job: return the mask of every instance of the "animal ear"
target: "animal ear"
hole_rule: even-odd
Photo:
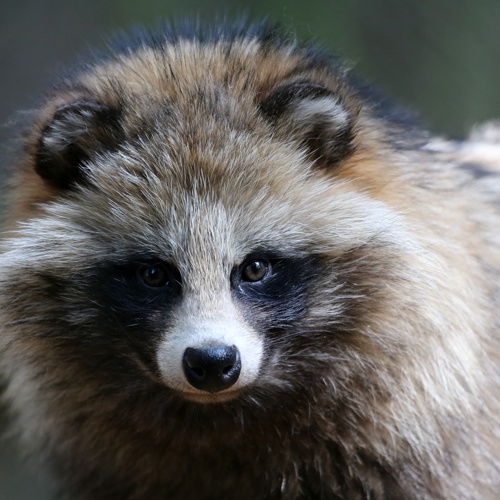
[[[80,100],[62,105],[53,114],[51,118],[43,127],[36,147],[35,158],[35,169],[39,176],[59,188],[68,189],[74,185],[85,181],[84,170],[84,163],[94,154],[111,147],[117,142],[119,129],[118,124],[118,111],[96,101],[86,100]]]
[[[353,115],[334,92],[324,86],[308,81],[301,81],[280,86],[269,95],[259,106],[261,113],[282,133],[297,140],[307,149],[309,156],[318,166],[327,167],[338,163],[353,151],[354,127],[357,111]]]

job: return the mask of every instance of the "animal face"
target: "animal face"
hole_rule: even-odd
[[[337,74],[308,77],[293,74],[293,58],[278,71],[268,67],[276,55],[261,53],[251,44],[232,44],[229,57],[239,68],[214,63],[214,51],[201,49],[195,66],[189,64],[194,46],[186,42],[161,54],[172,73],[163,73],[153,49],[145,49],[132,57],[104,63],[81,77],[85,87],[70,87],[48,103],[31,138],[31,161],[39,180],[38,196],[48,201],[35,210],[4,259],[10,274],[22,267],[26,282],[38,295],[35,304],[43,304],[40,313],[23,312],[29,321],[40,322],[39,336],[57,339],[75,365],[108,377],[107,369],[121,378],[145,377],[192,402],[221,402],[250,392],[305,385],[310,374],[330,378],[332,367],[325,355],[344,357],[340,332],[354,328],[360,308],[381,295],[375,284],[379,272],[407,244],[396,215],[384,202],[368,197],[345,176],[335,175],[363,148],[354,144],[359,110]],[[89,350],[82,364],[75,349]],[[19,307],[32,310],[34,303],[20,300]]]

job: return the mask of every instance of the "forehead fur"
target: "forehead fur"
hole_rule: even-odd
[[[81,81],[88,88],[106,98],[112,98],[116,87],[124,92],[115,98],[146,100],[153,103],[173,101],[180,104],[188,104],[187,99],[200,98],[205,99],[205,92],[223,91],[226,96],[236,98],[243,105],[249,101],[253,104],[278,84],[304,79],[313,79],[336,91],[343,88],[343,70],[339,68],[335,72],[318,57],[306,50],[296,47],[293,43],[276,45],[266,44],[256,38],[244,38],[233,40],[221,40],[211,43],[180,39],[172,44],[139,47],[135,52],[121,54],[90,69]],[[141,101],[141,108],[149,108]]]
[[[240,261],[251,251],[275,247],[286,253],[325,252],[333,256],[379,238],[402,246],[405,239],[398,223],[399,217],[384,204],[352,190],[347,182],[332,183],[323,178],[309,175],[303,168],[303,160],[298,153],[280,152],[273,148],[247,149],[237,142],[215,154],[205,156],[205,163],[189,163],[190,156],[185,157],[186,165],[175,162],[165,154],[158,158],[151,158],[146,151],[131,150],[129,155],[118,153],[101,158],[99,166],[92,171],[93,186],[80,188],[76,195],[52,203],[40,217],[25,225],[21,233],[27,234],[52,248],[59,238],[70,238],[73,234],[78,247],[68,246],[60,251],[75,252],[75,258],[80,261],[82,251],[97,260],[141,250],[181,262],[193,254],[199,262],[224,259],[232,263]],[[225,174],[216,171],[224,168]]]
[[[268,43],[255,36],[204,42],[187,37],[145,44],[89,65],[54,88],[58,98],[48,99],[48,108],[80,99],[94,101],[117,110],[120,140],[110,148],[98,152],[84,163],[90,184],[60,197],[48,196],[52,201],[48,210],[40,214],[47,224],[47,231],[42,230],[44,222],[36,219],[37,230],[30,233],[48,246],[60,235],[84,236],[81,247],[74,256],[88,253],[91,259],[109,258],[111,249],[119,256],[141,249],[178,262],[222,260],[232,263],[239,261],[249,252],[264,247],[283,247],[288,253],[325,252],[334,255],[379,238],[400,244],[406,239],[399,234],[398,216],[382,203],[370,197],[343,177],[333,177],[314,171],[313,162],[292,138],[279,137],[275,128],[259,111],[259,105],[277,87],[306,80],[313,81],[338,95],[346,109],[358,107],[344,80],[343,70],[332,67],[306,49],[296,47],[293,43]]]
[[[168,141],[173,144],[180,138],[184,139],[179,146],[190,147],[189,140],[196,141],[201,130],[207,136],[213,136],[213,131],[230,132],[252,129],[268,136],[273,131],[257,107],[278,87],[304,81],[314,82],[342,98],[343,107],[357,114],[359,103],[345,81],[345,70],[339,66],[334,66],[321,55],[289,42],[272,43],[250,36],[232,39],[224,38],[210,42],[180,37],[172,41],[166,36],[148,44],[144,43],[104,59],[89,63],[60,81],[48,95],[46,103],[40,111],[38,121],[41,127],[56,111],[66,104],[83,99],[102,103],[119,114],[121,134],[126,137],[143,137],[156,132],[175,128],[175,133],[168,135]]]

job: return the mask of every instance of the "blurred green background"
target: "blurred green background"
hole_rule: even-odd
[[[500,116],[500,0],[494,0],[294,0],[249,0],[245,1],[217,0],[146,0],[140,1],[112,0],[0,0],[0,140],[4,159],[11,132],[8,125],[17,110],[28,109],[32,99],[59,69],[90,47],[104,47],[107,35],[137,25],[154,26],[159,19],[183,18],[196,15],[203,19],[212,19],[221,13],[233,18],[244,11],[251,18],[260,19],[264,16],[280,22],[302,39],[316,40],[329,50],[337,52],[356,68],[358,73],[383,89],[400,102],[419,112],[425,125],[435,132],[461,137],[473,124]],[[39,500],[53,498],[51,487],[32,465],[22,464],[15,446],[8,441],[0,444],[0,500]],[[6,178],[0,169],[0,187]],[[0,428],[6,426],[0,417]],[[0,191],[0,207],[4,196]]]

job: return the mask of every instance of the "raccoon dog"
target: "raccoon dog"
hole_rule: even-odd
[[[165,28],[159,35],[137,37],[109,55],[92,60],[63,76],[46,94],[28,120],[14,176],[0,262],[1,368],[5,381],[4,399],[13,410],[24,444],[46,459],[69,499],[434,499],[497,498],[500,490],[500,141],[493,125],[458,143],[434,138],[409,123],[405,114],[380,99],[330,56],[277,35],[274,29],[249,26],[211,30]]]

